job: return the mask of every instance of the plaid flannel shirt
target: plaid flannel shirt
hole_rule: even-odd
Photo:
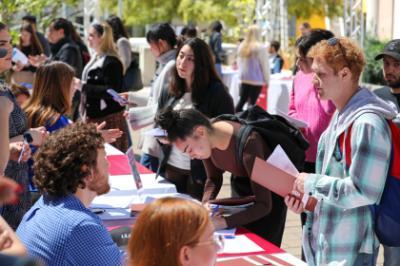
[[[307,219],[303,233],[303,243],[308,265],[326,265],[333,262],[343,262],[347,265],[352,265],[360,253],[372,253],[379,244],[374,232],[372,214],[369,206],[379,202],[385,183],[390,160],[391,140],[390,130],[384,118],[374,113],[365,113],[355,119],[352,124],[351,139],[351,165],[346,169],[345,153],[339,149],[338,138],[341,132],[337,132],[338,113],[336,112],[328,128],[321,137],[318,147],[316,166],[316,174],[308,174],[305,183],[305,192],[317,197],[319,201],[313,213],[307,212]]]

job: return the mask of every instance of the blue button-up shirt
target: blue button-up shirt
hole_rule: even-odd
[[[103,225],[99,217],[84,206],[82,202],[73,195],[62,198],[54,198],[47,196],[42,196],[25,215],[20,225],[17,230],[17,234],[28,250],[29,255],[40,259],[47,265],[122,265],[124,256],[115,243],[113,242],[109,233]]]

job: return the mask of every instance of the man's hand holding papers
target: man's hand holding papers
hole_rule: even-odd
[[[317,200],[307,195],[303,198],[304,192],[304,180],[308,174],[304,173],[299,173],[280,146],[276,148],[266,162],[260,158],[256,158],[254,162],[252,174],[251,176],[252,180],[265,187],[275,193],[285,198],[285,202],[289,207],[292,210],[297,213],[303,209],[303,205],[309,212],[314,210]]]

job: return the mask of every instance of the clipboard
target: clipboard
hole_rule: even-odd
[[[303,194],[296,191],[293,192],[293,188],[296,177],[267,162],[260,158],[256,157],[254,161],[251,177],[252,181],[253,181],[275,193],[283,197],[284,197],[290,194],[303,201],[306,210],[313,211],[317,202],[317,199],[313,197],[305,196]]]

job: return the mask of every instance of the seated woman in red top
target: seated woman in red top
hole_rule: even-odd
[[[203,203],[216,198],[221,188],[224,172],[228,171],[235,175],[247,177],[255,198],[254,204],[242,211],[227,217],[219,216],[213,217],[214,226],[218,229],[229,227],[243,226],[278,246],[281,244],[286,216],[286,208],[282,198],[251,180],[251,174],[255,157],[266,159],[272,152],[262,137],[254,130],[249,136],[244,147],[242,165],[235,164],[238,134],[241,124],[228,121],[220,121],[212,122],[200,112],[193,109],[183,109],[175,111],[167,108],[156,115],[156,123],[167,132],[168,141],[175,145],[179,150],[187,154],[193,159],[203,160],[207,176],[204,195],[202,199]]]

